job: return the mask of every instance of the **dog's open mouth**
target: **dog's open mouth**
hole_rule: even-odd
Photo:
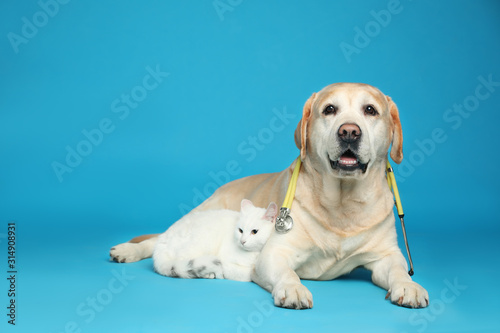
[[[351,150],[347,149],[338,159],[334,161],[330,159],[330,164],[333,169],[340,169],[348,171],[354,171],[360,169],[364,173],[367,169],[368,163],[361,163],[359,160],[357,155]]]

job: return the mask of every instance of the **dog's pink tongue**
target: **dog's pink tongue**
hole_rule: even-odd
[[[339,163],[345,165],[353,165],[357,163],[357,159],[353,157],[347,157],[343,156],[339,159]]]

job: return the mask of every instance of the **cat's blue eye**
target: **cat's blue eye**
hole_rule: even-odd
[[[257,234],[258,230],[256,229],[254,229],[250,232],[254,235]]]
[[[239,229],[239,232],[242,233],[243,233],[243,231],[240,227]]]

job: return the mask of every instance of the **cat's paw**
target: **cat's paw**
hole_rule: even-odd
[[[409,282],[395,283],[388,292],[386,296],[386,300],[390,298],[391,302],[400,306],[412,308],[423,308],[428,306],[429,302],[429,297],[427,291],[417,283],[411,281]]]
[[[209,279],[214,279],[216,278],[216,274],[213,272],[209,272],[211,273],[208,273],[202,276],[202,278]]]
[[[194,260],[190,260],[188,264],[189,271],[188,272],[190,275],[198,278],[213,279],[224,279],[224,276],[221,261],[217,259],[213,259],[209,257],[199,258]]]
[[[120,263],[129,263],[138,261],[143,259],[141,250],[139,244],[135,243],[122,243],[111,248],[110,253],[110,260]]]
[[[281,307],[295,309],[308,309],[313,307],[312,295],[308,289],[303,285],[294,283],[295,284],[287,284],[279,285],[273,289],[272,295],[273,295],[275,305]]]

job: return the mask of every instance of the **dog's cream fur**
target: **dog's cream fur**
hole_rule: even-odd
[[[275,305],[283,307],[300,309],[313,307],[312,295],[306,287],[300,283],[300,279],[331,280],[360,266],[372,271],[372,282],[387,290],[392,302],[407,307],[424,307],[428,305],[428,295],[425,289],[411,280],[407,272],[407,264],[398,246],[393,209],[393,198],[385,177],[387,152],[392,143],[390,156],[398,164],[402,159],[402,131],[397,107],[392,100],[373,87],[365,84],[341,83],[331,85],[312,95],[305,104],[302,118],[295,131],[295,142],[300,151],[303,162],[291,211],[295,226],[289,233],[272,235],[259,257],[252,277],[255,282],[272,293]],[[195,210],[227,208],[237,210],[243,197],[252,200],[257,206],[266,207],[269,202],[283,202],[295,162],[290,167],[279,173],[255,175],[231,182],[221,187]],[[361,169],[345,171],[332,168],[329,160],[337,160],[342,153],[337,130],[344,124],[356,124],[361,131],[357,159],[368,166],[365,173]],[[156,237],[146,238],[122,244],[112,248],[111,255],[116,261],[129,262],[151,257]],[[333,115],[325,115],[323,111],[327,105],[335,105],[338,111]],[[379,112],[375,115],[367,114],[365,109],[369,104]]]

